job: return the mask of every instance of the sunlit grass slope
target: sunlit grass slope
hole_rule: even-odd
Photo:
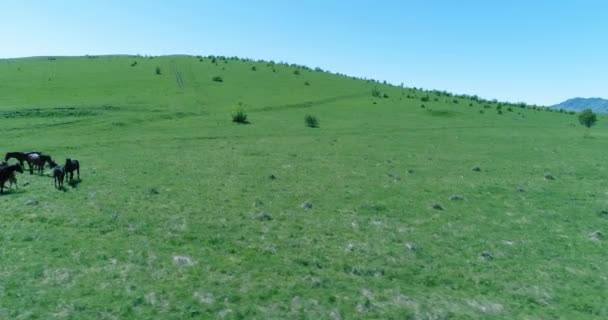
[[[48,168],[44,176],[19,175],[19,188],[0,196],[0,319],[440,319],[607,319],[608,262],[606,258],[608,226],[608,130],[602,117],[597,127],[583,130],[574,115],[447,94],[393,86],[285,64],[207,57],[174,56],[160,57],[104,56],[72,58],[37,58],[0,60],[0,152],[40,150],[62,162],[68,157],[80,159],[82,182],[61,192],[53,188]],[[230,114],[237,109],[246,110],[250,125],[232,124]],[[305,115],[318,117],[320,128],[305,127]]]

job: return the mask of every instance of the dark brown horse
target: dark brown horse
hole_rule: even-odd
[[[14,179],[14,173],[16,172],[23,173],[23,168],[20,164],[16,164],[16,165],[5,166],[0,168],[0,193],[3,193],[4,185],[6,181],[11,179],[12,176]]]
[[[34,174],[33,173],[35,169],[38,173],[38,174],[42,174],[44,170],[44,166],[46,162],[52,161],[52,160],[51,156],[37,153],[33,153],[29,155],[28,156],[28,163],[30,167],[30,174]]]
[[[69,173],[69,177],[70,183],[73,179],[73,172],[76,171],[78,180],[80,180],[79,170],[80,168],[79,161],[77,160],[73,160],[69,158],[67,158],[64,167],[64,169],[67,176]]]
[[[56,164],[53,160],[49,160],[48,162],[50,167],[51,167],[53,180],[54,180],[54,186],[59,189],[63,188],[64,179],[65,175],[65,170],[63,166],[60,166]]]
[[[13,174],[8,177],[9,184],[9,188],[12,187],[13,183],[18,189],[17,180],[15,176],[14,171]],[[0,169],[8,166],[8,163],[5,161],[1,162],[0,163]]]
[[[5,158],[4,160],[7,161],[12,158],[16,159],[22,167],[24,166],[24,162],[27,162],[29,166],[30,170],[31,173],[33,169],[32,166],[28,159],[30,155],[35,154],[36,154],[40,155],[41,153],[36,151],[32,151],[30,152],[10,152],[6,153]]]

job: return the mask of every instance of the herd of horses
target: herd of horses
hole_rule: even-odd
[[[78,160],[68,158],[63,166],[56,163],[51,156],[35,151],[29,152],[9,152],[5,154],[4,162],[0,162],[0,193],[4,192],[6,182],[9,182],[9,188],[13,186],[17,187],[16,173],[24,173],[24,163],[28,163],[30,174],[38,173],[43,174],[46,163],[52,171],[51,175],[54,181],[54,186],[59,189],[63,188],[64,180],[69,179],[70,184],[74,178],[74,172],[76,172],[78,180],[80,180],[80,165]],[[18,163],[11,165],[7,162],[11,159],[16,159]]]

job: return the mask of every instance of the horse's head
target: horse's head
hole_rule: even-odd
[[[16,166],[16,171],[20,173],[23,173],[24,172],[23,167],[19,164],[14,165]]]
[[[47,161],[50,168],[54,168],[58,166],[58,164],[54,162],[50,157]]]

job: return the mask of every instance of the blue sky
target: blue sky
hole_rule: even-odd
[[[4,0],[0,9],[0,57],[129,53],[134,54],[209,54],[247,57],[317,66],[336,72],[405,84],[409,86],[480,95],[486,98],[549,105],[575,96],[608,98],[608,1],[513,0],[409,1],[317,0],[303,1],[237,0],[191,1],[182,0],[164,1],[116,0],[96,1],[56,0],[52,1]]]

